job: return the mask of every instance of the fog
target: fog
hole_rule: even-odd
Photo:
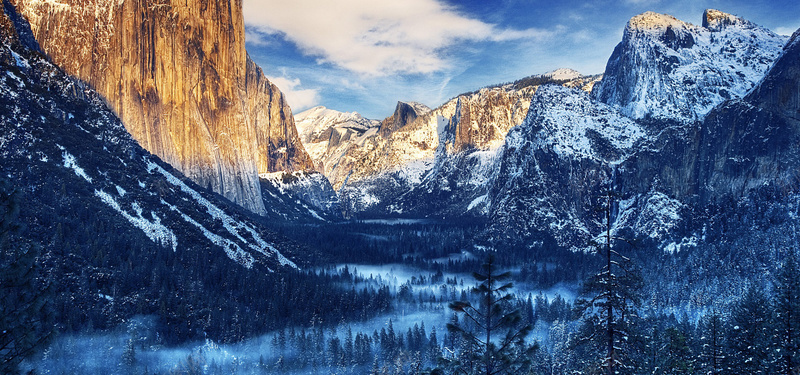
[[[342,273],[346,270],[355,277],[353,283],[342,287],[388,286],[393,296],[393,309],[391,313],[375,317],[366,321],[344,322],[334,325],[296,327],[273,332],[238,343],[221,345],[209,340],[172,347],[165,346],[157,333],[158,322],[155,317],[137,317],[111,331],[81,335],[61,335],[43,352],[25,364],[25,368],[43,374],[142,374],[201,373],[206,374],[323,373],[365,373],[383,354],[377,339],[386,332],[397,336],[401,343],[412,332],[421,332],[427,343],[434,330],[439,348],[444,344],[446,325],[454,315],[448,308],[448,303],[466,295],[476,283],[471,275],[456,273],[438,273],[402,264],[373,265],[365,264],[341,264],[324,271]],[[575,297],[576,286],[572,285],[558,285],[547,290],[535,290],[524,284],[517,284],[513,291],[519,300],[541,296],[552,301],[557,295],[571,302]],[[366,363],[352,360],[343,366],[344,361],[336,358],[335,349],[339,345],[345,349],[359,333],[372,339]],[[550,332],[550,323],[539,322],[529,339],[547,343]],[[317,349],[300,353],[298,348],[307,344]],[[427,363],[433,365],[435,358],[429,358]]]

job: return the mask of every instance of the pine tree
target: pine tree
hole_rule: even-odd
[[[49,340],[52,334],[52,315],[49,302],[52,292],[50,288],[44,285],[40,275],[38,262],[39,250],[38,244],[28,243],[23,237],[23,227],[19,221],[19,214],[21,198],[19,192],[11,187],[8,181],[0,179],[0,334],[0,373],[15,373],[21,361],[28,357]]]
[[[725,367],[726,353],[725,330],[723,318],[718,312],[714,311],[701,318],[698,324],[698,329],[700,337],[700,344],[699,365],[704,374],[712,375],[721,373]]]
[[[617,251],[615,244],[623,239],[612,236],[612,213],[614,209],[614,194],[609,188],[602,196],[598,210],[602,215],[604,230],[602,242],[593,244],[604,258],[604,265],[600,272],[592,276],[583,284],[582,297],[575,301],[575,310],[583,316],[583,325],[575,345],[589,344],[596,355],[600,356],[599,366],[608,374],[616,374],[630,371],[634,366],[632,359],[635,349],[631,346],[634,342],[633,322],[636,318],[635,309],[640,303],[639,293],[643,282],[638,269],[634,267],[630,258],[624,256]]]
[[[731,326],[728,334],[731,354],[728,368],[735,373],[758,374],[764,374],[769,373],[769,367],[771,336],[772,311],[765,293],[757,285],[751,285],[746,292],[742,299],[735,304],[731,316]]]
[[[519,310],[508,311],[509,303],[513,296],[509,292],[514,285],[507,281],[510,277],[510,272],[498,273],[494,261],[494,256],[490,255],[482,267],[482,273],[474,273],[473,277],[480,283],[471,291],[480,301],[478,306],[474,306],[468,301],[459,301],[451,303],[449,307],[458,314],[464,315],[459,322],[455,320],[447,325],[448,331],[461,337],[463,345],[452,357],[446,359],[446,366],[451,372],[459,374],[483,374],[487,375],[524,373],[530,367],[532,354],[538,349],[538,344],[528,345],[524,340],[533,328],[523,321]]]
[[[788,375],[795,374],[800,370],[800,269],[798,265],[797,252],[789,249],[788,253],[777,275],[775,283],[776,289],[774,306],[775,305],[776,340],[775,345],[779,350],[777,368],[779,373]]]

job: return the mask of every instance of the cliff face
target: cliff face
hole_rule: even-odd
[[[673,120],[686,123],[702,120],[711,109],[726,100],[743,97],[761,79],[774,61],[778,57],[786,39],[762,27],[732,15],[714,10],[707,10],[704,14],[702,27],[683,22],[669,15],[647,12],[632,18],[627,24],[622,39],[609,59],[603,79],[592,91],[594,99],[619,108],[627,116],[638,119]]]
[[[257,174],[282,170],[312,169],[313,165],[298,139],[291,113],[280,91],[265,79],[261,71],[249,58],[244,48],[244,27],[241,0],[223,1],[195,0],[180,2],[160,0],[110,2],[97,0],[67,0],[63,2],[46,2],[34,0],[11,0],[27,19],[43,51],[68,72],[88,82],[102,94],[121,118],[127,129],[143,147],[177,168],[200,185],[208,187],[256,213],[265,213]]]

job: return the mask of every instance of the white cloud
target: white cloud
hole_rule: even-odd
[[[344,0],[330,1],[308,0],[244,0],[245,22],[263,33],[278,34],[297,45],[304,54],[316,57],[319,62],[331,63],[347,70],[366,75],[385,75],[411,73],[431,73],[448,69],[454,63],[448,60],[445,50],[453,47],[460,41],[503,41],[544,38],[550,36],[549,32],[536,29],[522,30],[504,29],[460,14],[453,8],[434,0]]]
[[[285,96],[288,103],[294,113],[298,113],[303,110],[316,106],[319,102],[319,94],[317,89],[301,89],[301,80],[284,77],[275,77],[267,76],[267,79],[277,86]]]
[[[265,46],[270,44],[263,36],[263,34],[255,31],[246,29],[245,32],[245,37],[246,43],[258,46]]]
[[[791,36],[794,32],[798,30],[796,27],[790,27],[782,26],[784,27],[779,27],[775,28],[774,32],[780,35],[782,35]]]

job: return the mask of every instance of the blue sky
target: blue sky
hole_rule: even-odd
[[[787,36],[800,27],[800,1],[753,1],[629,0],[625,1],[439,0],[244,0],[247,48],[252,58],[264,68],[265,74],[285,92],[295,114],[319,104],[340,111],[356,111],[369,118],[382,119],[391,114],[397,101],[419,101],[433,108],[460,93],[565,67],[575,69],[585,74],[601,73],[615,45],[620,41],[625,24],[632,16],[649,10],[672,15],[686,22],[700,24],[704,8],[712,8],[737,15]]]

